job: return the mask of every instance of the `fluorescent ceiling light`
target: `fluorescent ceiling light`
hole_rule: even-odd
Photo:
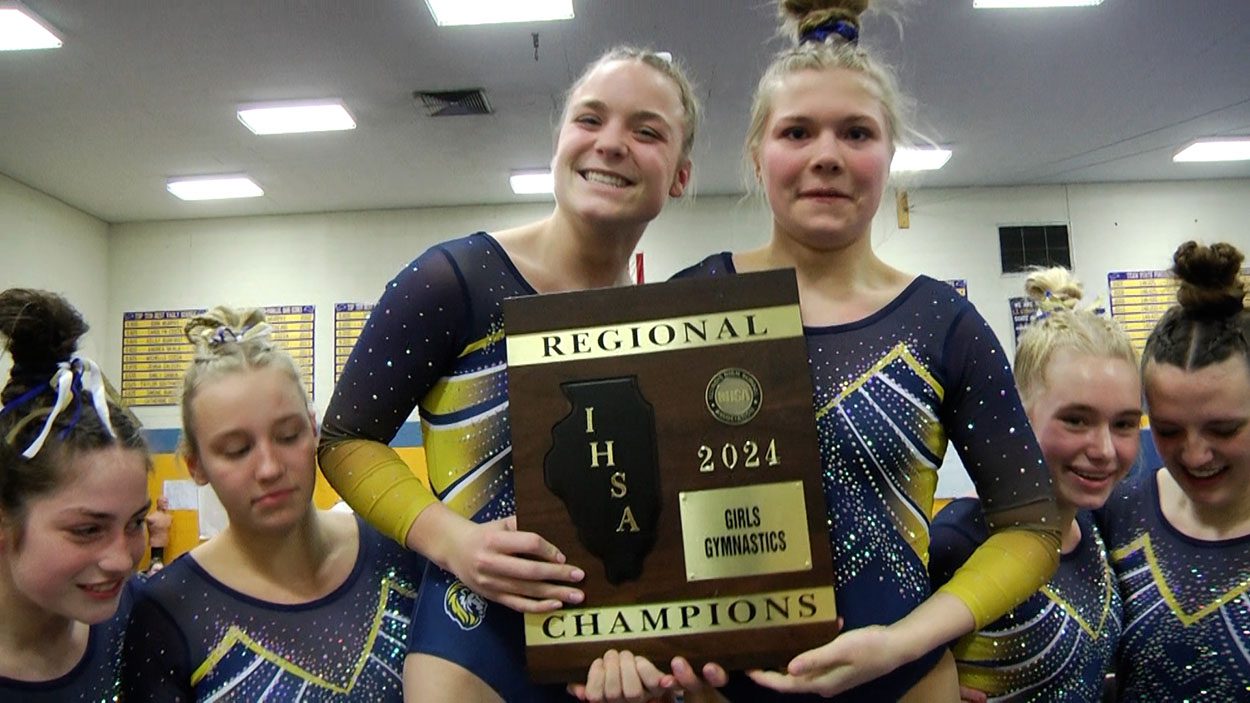
[[[180,199],[191,201],[259,197],[264,194],[263,190],[246,175],[230,175],[228,176],[218,176],[175,178],[168,179],[166,186],[169,192]]]
[[[554,193],[554,179],[552,174],[548,169],[539,171],[525,171],[513,173],[510,177],[510,182],[513,192],[518,195],[549,194]]]
[[[1250,137],[1240,137],[1224,139],[1206,139],[1197,141],[1184,148],[1173,157],[1173,162],[1205,162],[1250,160]]]
[[[1051,7],[1071,7],[1100,5],[1104,0],[973,0],[974,8],[991,9],[1042,8]]]
[[[356,128],[355,121],[340,100],[314,101],[248,104],[239,106],[237,110],[238,119],[255,134],[262,135],[348,130]]]
[[[29,50],[61,47],[63,43],[52,27],[19,2],[12,0],[2,0],[0,4],[0,51],[9,50]]]
[[[571,0],[425,0],[438,26],[447,26],[534,22],[572,19],[574,15]]]
[[[935,170],[942,168],[949,160],[953,154],[950,150],[937,148],[901,148],[896,151],[891,164],[891,172],[905,172]]]

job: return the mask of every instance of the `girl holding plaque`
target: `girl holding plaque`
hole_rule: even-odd
[[[784,671],[757,671],[725,688],[731,700],[765,701],[777,694],[837,695],[839,700],[958,700],[956,674],[945,644],[996,620],[1045,584],[1059,562],[1059,518],[1045,464],[1016,391],[1005,354],[979,313],[948,284],[888,267],[872,250],[871,226],[887,183],[894,148],[905,137],[895,82],[888,71],[857,45],[860,19],[868,0],[781,0],[781,14],[798,45],[780,54],[766,70],[755,96],[746,155],[773,213],[770,241],[756,250],[714,255],[679,275],[715,276],[775,268],[796,269],[813,383],[839,613],[845,630],[827,645],[795,656]],[[990,535],[943,587],[932,593],[927,570],[930,516],[939,467],[949,441],[955,446],[978,489]],[[673,671],[688,682],[688,666]]]
[[[506,297],[628,284],[627,263],[646,227],[669,198],[681,197],[690,180],[690,155],[699,111],[693,90],[681,70],[665,57],[633,49],[616,49],[602,56],[575,82],[566,99],[552,162],[556,207],[548,219],[495,233],[481,232],[435,246],[412,262],[389,284],[355,345],[328,409],[318,458],[331,485],[367,520],[401,544],[431,559],[415,614],[405,688],[410,701],[440,700],[452,689],[462,701],[524,701],[563,697],[563,687],[548,689],[530,685],[525,670],[521,612],[542,612],[581,602],[584,594],[573,585],[585,575],[540,535],[515,530],[506,364],[501,305]],[[419,408],[432,493],[388,445],[415,408]]]
[[[1119,487],[1099,517],[1124,601],[1124,624],[1116,674],[1121,701],[1245,700],[1250,689],[1250,665],[1246,633],[1250,625],[1250,355],[1250,309],[1245,308],[1246,286],[1238,279],[1244,255],[1230,244],[1204,246],[1188,241],[1174,253],[1174,271],[1180,281],[1177,304],[1164,314],[1145,343],[1142,376],[1152,435],[1165,467],[1135,473]]]
[[[998,698],[1025,701],[1101,701],[1105,675],[1111,672],[1121,627],[1121,606],[1115,580],[1092,511],[1101,508],[1137,458],[1140,445],[1141,392],[1136,353],[1120,325],[1088,308],[1078,307],[1083,289],[1065,268],[1057,268],[1031,273],[1024,288],[1039,310],[1037,318],[1020,336],[1015,359],[1015,380],[1045,458],[1056,490],[1062,534],[1060,567],[1045,587],[1012,611],[980,631],[962,638],[953,648],[967,700]],[[987,537],[987,530],[979,501],[970,498],[953,501],[938,514],[933,523],[930,570],[935,587],[940,587]]]
[[[118,692],[117,656],[129,611],[129,580],[145,548],[144,518],[149,508],[147,481],[149,457],[136,420],[109,397],[108,387],[95,363],[75,353],[78,339],[88,330],[85,321],[67,301],[52,293],[12,288],[0,294],[0,335],[15,364],[0,397],[0,582],[0,700],[31,702],[116,700]]]
[[[402,666],[409,614],[424,564],[418,556],[406,551],[350,514],[314,509],[316,426],[295,360],[272,341],[263,312],[218,307],[188,322],[186,332],[197,353],[183,380],[183,456],[194,481],[212,487],[229,519],[226,529],[165,567],[138,589],[123,652],[122,701],[262,700],[323,700],[396,702],[402,701]]]

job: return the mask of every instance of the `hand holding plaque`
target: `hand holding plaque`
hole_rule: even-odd
[[[526,616],[527,661],[533,678],[542,681],[576,680],[606,649],[627,649],[661,663],[683,654],[697,667],[710,660],[735,668],[783,665],[795,654],[831,640],[836,620],[828,539],[806,353],[793,272],[776,272],[517,299],[505,301],[518,527],[543,535],[586,571],[584,607]]]

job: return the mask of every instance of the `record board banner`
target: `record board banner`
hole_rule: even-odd
[[[336,385],[339,379],[357,340],[367,322],[375,303],[336,303],[334,318],[334,338],[335,342],[334,363],[334,378]]]
[[[123,316],[121,398],[127,406],[154,406],[177,405],[180,401],[185,371],[194,358],[194,348],[185,338],[184,327],[190,320],[203,314],[205,309],[195,309],[140,311],[125,312]]]
[[[665,664],[674,655],[688,656],[697,667],[710,660],[732,668],[782,666],[798,653],[830,641],[836,621],[831,561],[807,357],[793,271],[770,272],[512,299],[504,303],[518,528],[543,535],[586,572],[584,604],[525,617],[528,667],[535,681],[582,681],[591,663],[608,649],[625,649]]]
[[[176,406],[180,403],[186,369],[195,358],[195,347],[186,339],[185,326],[193,319],[206,313],[206,308],[125,312],[123,316],[121,398],[129,406]],[[305,390],[311,400],[314,393],[315,360],[314,347],[315,305],[281,305],[262,308],[272,329],[271,339],[287,351],[300,369]]]
[[[1111,315],[1123,328],[1137,352],[1141,355],[1150,333],[1164,313],[1177,303],[1176,296],[1179,285],[1178,281],[1170,270],[1111,271],[1108,275]],[[1241,270],[1241,279],[1247,291],[1246,303],[1250,306],[1250,266]]]

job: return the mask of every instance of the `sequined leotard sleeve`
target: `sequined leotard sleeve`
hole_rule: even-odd
[[[435,246],[412,262],[389,283],[361,333],[334,391],[324,422],[318,456],[322,470],[333,487],[367,521],[402,544],[419,513],[436,499],[465,516],[484,520],[511,514],[510,441],[507,421],[506,368],[499,303],[506,297],[534,293],[493,239],[480,233]],[[416,407],[420,408],[422,434],[433,495],[388,445]]]
[[[990,535],[940,590],[958,596],[970,608],[978,629],[997,619],[1041,587],[1057,569],[1059,557],[1058,515],[1048,471],[1015,387],[1008,361],[991,328],[969,303],[959,297],[957,309],[942,352],[949,393],[943,401],[942,425],[976,486]],[[935,295],[948,295],[939,288]],[[928,278],[940,287],[946,285]]]
[[[1094,703],[1102,699],[1104,677],[1112,668],[1121,626],[1120,599],[1101,538],[1089,512],[1080,512],[1076,518],[1082,538],[1073,550],[1062,556],[1058,570],[1046,585],[1003,617],[958,641],[954,647],[961,684],[986,693],[990,698],[1026,702]],[[930,570],[935,587],[943,585],[989,535],[978,500],[958,499],[943,509],[933,521]]]
[[[328,479],[358,512],[402,544],[418,513],[436,499],[461,515],[480,523],[515,514],[506,355],[501,304],[505,298],[536,293],[495,240],[487,234],[479,233],[433,247],[396,276],[374,310],[349,359],[328,410],[319,457]],[[432,566],[423,579],[407,650],[449,661],[475,674],[508,701],[548,700],[549,690],[531,684],[525,671],[523,628],[520,613],[484,600],[447,572]],[[432,495],[386,445],[414,408],[418,407]]]
[[[946,284],[921,275],[887,306],[863,320],[839,326],[805,328],[834,564],[837,607],[847,629],[897,622],[932,595],[928,573],[929,523],[939,467],[949,442],[960,454],[982,497],[991,534],[944,589],[960,598],[974,614],[978,628],[998,618],[1046,582],[1058,562],[1057,514],[1046,468],[1015,389],[1007,361],[991,330],[973,307]],[[943,651],[939,649],[890,674],[839,696],[836,700],[892,700],[903,694],[931,669]],[[731,254],[715,255],[678,276],[728,275],[734,272]],[[756,689],[737,693],[742,700],[769,700],[772,694]]]

